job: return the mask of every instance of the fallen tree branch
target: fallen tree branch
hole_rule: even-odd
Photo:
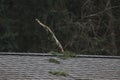
[[[39,21],[39,19],[34,19],[47,31],[49,31],[55,41],[57,45],[61,51],[62,52],[64,52],[64,50],[61,44],[57,38],[52,30],[46,25]]]

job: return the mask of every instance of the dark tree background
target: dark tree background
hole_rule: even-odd
[[[46,52],[59,50],[58,49],[51,35],[44,30],[35,20],[35,18],[37,18],[42,22],[50,27],[56,35],[59,40],[63,46],[65,50],[67,50],[75,52],[79,54],[90,54],[111,55],[120,55],[120,25],[120,0],[0,0],[0,51],[23,52]]]

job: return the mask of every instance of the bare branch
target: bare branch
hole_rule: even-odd
[[[119,8],[120,6],[115,6],[107,8],[102,11],[92,14],[88,15],[83,17],[82,19],[90,17],[97,16],[107,11],[115,8]]]
[[[59,48],[60,48],[61,52],[64,52],[64,50],[61,44],[57,38],[52,30],[46,25],[42,23],[37,19],[34,19],[47,31],[49,31],[56,43]]]

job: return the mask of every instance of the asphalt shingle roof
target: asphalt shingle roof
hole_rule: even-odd
[[[120,80],[120,57],[118,56],[96,56],[82,55],[78,55],[78,57],[70,58],[64,60],[59,58],[55,56],[50,55],[50,54],[32,53],[2,53],[1,51],[0,56],[0,80]],[[65,77],[63,76],[58,76],[50,74],[49,71],[63,71],[69,75]],[[61,62],[60,63],[60,64],[51,63],[47,60],[50,58],[54,58]]]

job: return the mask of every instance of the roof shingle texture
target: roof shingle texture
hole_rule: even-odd
[[[28,54],[26,53],[18,53],[22,55],[17,55],[17,53],[0,53],[0,80],[120,80],[120,58],[118,57],[112,58],[111,56],[110,58],[108,57],[105,58],[101,57],[95,57],[87,56],[89,57],[84,56],[73,58],[69,58],[64,60],[56,57],[57,56],[49,56],[51,55],[46,56],[46,53],[44,57],[43,55],[45,54],[33,53]],[[68,74],[70,75],[65,77],[63,76],[57,76],[50,74],[49,75],[49,71],[63,71]],[[60,61],[60,64],[51,63],[47,60],[50,58],[54,58]],[[7,55],[4,55],[5,54]]]

